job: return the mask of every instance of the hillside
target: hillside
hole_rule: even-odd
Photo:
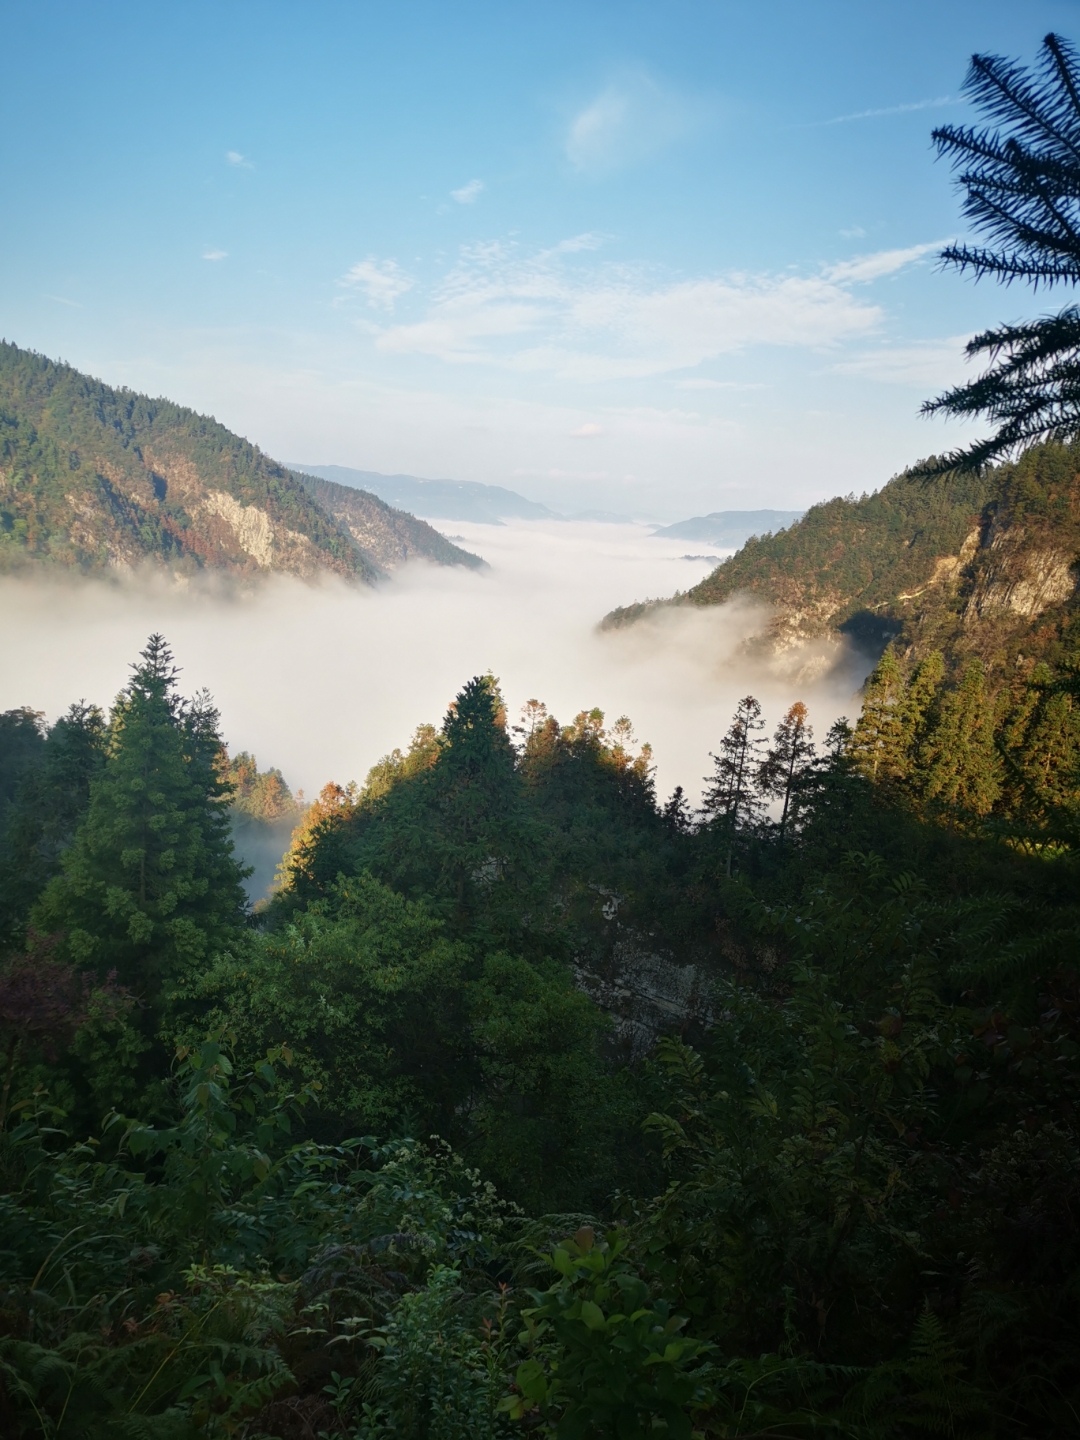
[[[655,537],[698,541],[724,548],[732,548],[742,545],[753,536],[761,536],[779,531],[800,519],[804,512],[764,509],[751,511],[738,510],[716,512],[657,528],[652,532]]]
[[[741,593],[759,597],[773,607],[767,635],[777,647],[804,637],[841,632],[874,651],[896,636],[899,648],[916,658],[930,648],[941,647],[952,665],[973,653],[998,670],[1021,657],[1054,657],[1064,644],[1075,644],[1078,624],[1077,565],[1080,554],[1080,443],[1036,445],[1016,461],[978,475],[928,481],[906,472],[872,495],[839,497],[810,508],[802,520],[776,535],[752,539],[689,592],[665,601],[648,601],[611,612],[602,623],[608,629],[628,625],[662,605],[714,605]]]
[[[295,470],[343,486],[370,492],[389,504],[429,518],[470,521],[476,523],[499,524],[508,519],[556,519],[563,518],[540,503],[531,501],[509,489],[477,482],[423,479],[408,475],[388,475],[335,465],[320,466],[291,462]]]
[[[483,567],[484,562],[480,557],[459,548],[422,520],[393,507],[373,494],[298,471],[298,477],[322,509],[343,526],[363,553],[382,569],[392,569],[411,558],[422,557],[442,565],[463,565],[473,568]]]
[[[187,576],[207,569],[242,577],[280,571],[306,578],[327,574],[371,582],[400,559],[403,548],[441,563],[475,564],[423,522],[396,513],[374,497],[359,498],[348,529],[325,510],[297,476],[212,419],[168,401],[110,387],[65,365],[0,341],[0,574],[45,568],[102,573],[150,564]]]

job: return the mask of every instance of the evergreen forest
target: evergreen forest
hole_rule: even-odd
[[[595,709],[561,724],[538,700],[509,715],[494,676],[469,679],[443,717],[375,765],[363,786],[331,784],[307,807],[248,754],[227,755],[210,696],[184,697],[168,643],[153,635],[109,713],[80,702],[49,727],[29,708],[0,715],[0,1429],[10,1437],[326,1437],[465,1440],[553,1437],[1056,1436],[1075,1432],[1080,1414],[1078,1056],[1080,1037],[1080,655],[1018,668],[994,686],[977,658],[955,675],[936,651],[916,663],[889,647],[867,683],[861,714],[815,737],[812,715],[797,701],[770,734],[751,694],[717,735],[699,808],[655,792],[650,749]],[[251,908],[234,840],[260,824],[292,833],[268,900]],[[634,1027],[622,1002],[643,971],[695,978]]]

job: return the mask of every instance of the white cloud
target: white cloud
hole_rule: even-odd
[[[693,123],[690,106],[680,98],[668,92],[643,71],[628,71],[619,76],[573,117],[568,128],[565,141],[565,153],[573,168],[587,174],[600,174],[648,159],[687,131]]]
[[[450,192],[452,198],[461,205],[473,204],[485,187],[484,182],[479,179],[473,179],[463,186]]]
[[[78,302],[62,296],[47,293],[43,295],[45,298],[68,307],[75,308],[83,308],[82,302]]]
[[[433,294],[424,318],[380,331],[375,344],[383,352],[431,354],[453,363],[490,364],[582,382],[651,375],[692,367],[708,359],[759,344],[825,348],[872,334],[881,325],[881,308],[850,292],[851,283],[891,273],[932,246],[865,257],[811,276],[738,273],[663,284],[626,267],[600,266],[573,258],[586,248],[580,244],[572,250],[564,244],[528,257],[500,243],[469,247]]]
[[[865,238],[867,231],[862,227],[857,225],[850,228],[842,229],[838,232],[843,238],[852,239],[858,239]]]
[[[234,150],[230,150],[225,153],[226,162],[231,166],[238,168],[245,168],[254,169],[253,163],[242,154]]]
[[[828,280],[842,283],[872,280],[894,273],[929,253],[938,251],[949,243],[948,239],[903,248],[884,251],[860,257],[829,267],[824,273]]]
[[[604,430],[602,426],[593,422],[586,422],[572,430],[570,433],[572,438],[594,438],[604,434]]]
[[[966,379],[964,349],[971,336],[961,335],[942,339],[864,351],[831,366],[833,373],[862,377],[884,383],[916,386],[923,391],[950,386]]]
[[[413,288],[415,282],[392,260],[379,261],[370,256],[351,267],[338,283],[343,289],[360,292],[365,295],[371,307],[391,312],[398,297]]]
[[[213,262],[220,261],[227,257],[228,252],[218,249],[209,249],[203,252],[202,259]]]

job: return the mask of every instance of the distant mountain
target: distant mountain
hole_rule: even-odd
[[[508,519],[558,519],[562,517],[541,504],[530,501],[510,489],[474,482],[424,479],[408,475],[387,475],[334,465],[320,466],[291,462],[294,469],[341,485],[368,491],[390,504],[428,518],[471,521],[475,523],[499,524]]]
[[[485,564],[481,557],[459,548],[425,522],[392,507],[368,492],[301,472],[295,473],[322,508],[344,526],[360,549],[383,569],[389,570],[411,558],[422,557],[444,565],[463,565],[477,569]]]
[[[752,539],[696,586],[669,601],[646,602],[615,610],[603,620],[604,629],[624,626],[665,605],[717,605],[740,593],[761,598],[772,610],[764,637],[778,647],[812,636],[843,633],[876,652],[891,638],[909,662],[940,648],[951,667],[978,656],[999,684],[1040,658],[1055,663],[1076,650],[1080,629],[1080,443],[1034,445],[1017,460],[982,473],[930,480],[905,472],[868,497],[838,497],[811,508],[804,517],[776,535]]]
[[[423,521],[397,513],[373,496],[357,497],[346,525],[323,508],[303,480],[212,419],[164,400],[110,387],[65,365],[0,341],[0,573],[52,567],[95,572],[155,565],[183,575],[211,569],[243,577],[280,571],[309,578],[324,572],[371,582],[407,555],[424,555],[438,563],[477,564],[476,558],[454,547]]]
[[[653,530],[653,536],[709,543],[721,548],[737,548],[744,544],[751,536],[777,532],[799,520],[805,511],[759,510],[738,510],[714,512]]]

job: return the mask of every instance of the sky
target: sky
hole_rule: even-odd
[[[834,494],[875,489],[910,461],[972,438],[960,427],[918,417],[921,400],[965,376],[963,340],[983,326],[1041,311],[1043,299],[940,272],[935,252],[963,229],[948,169],[932,154],[932,126],[972,121],[959,91],[973,50],[1031,60],[1048,29],[1080,40],[1078,0],[834,0],[728,3],[718,0],[545,0],[545,4],[198,0],[91,6],[80,0],[5,0],[5,79],[0,91],[0,335],[102,377],[206,411],[280,459],[502,484],[559,509],[603,508],[661,521],[727,508],[800,507]]]

